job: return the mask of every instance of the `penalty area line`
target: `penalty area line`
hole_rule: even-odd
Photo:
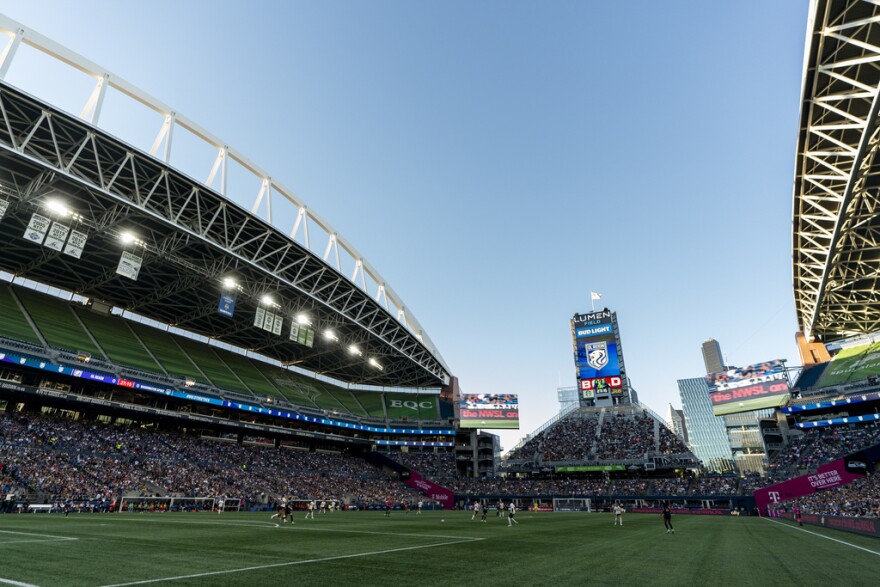
[[[801,531],[822,538],[836,542],[857,549],[879,556],[880,556],[880,552],[879,552],[860,546],[815,532],[799,527],[794,526],[765,517],[764,519],[790,529]]]
[[[125,587],[129,586],[188,579],[260,570],[285,567],[306,564],[386,554],[391,553],[438,547],[457,544],[469,543],[480,539],[456,540],[455,541],[375,551],[328,557],[262,565],[193,574],[152,579],[107,585],[102,587]]]
[[[9,579],[0,578],[0,584],[11,585],[17,587],[39,587],[33,584],[22,582]]]

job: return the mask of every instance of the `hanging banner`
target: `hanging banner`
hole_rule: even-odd
[[[0,199],[0,218],[1,220],[4,216],[8,207],[9,203],[9,201],[2,199]]]
[[[290,340],[295,342],[298,341],[300,326],[294,321],[291,325],[289,337]]]
[[[262,328],[265,318],[266,310],[262,306],[258,306],[256,310],[254,322],[253,324],[255,327]]]
[[[221,293],[218,308],[218,313],[228,317],[233,317],[236,302],[236,298],[232,294],[226,293]]]
[[[70,230],[68,226],[61,224],[57,222],[53,222],[50,227],[47,235],[43,244],[46,247],[56,251],[62,251],[63,248]]]
[[[272,329],[273,335],[280,336],[282,332],[283,322],[283,317],[279,314],[275,315],[274,323]]]
[[[67,243],[63,253],[79,259],[83,251],[87,239],[87,235],[75,230],[71,230]]]
[[[123,251],[116,272],[121,275],[130,279],[136,281],[142,264],[143,259],[139,256],[127,251]]]
[[[45,236],[51,223],[51,219],[36,213],[34,213],[23,236],[27,240],[40,244],[42,243]]]
[[[264,322],[261,326],[262,329],[267,331],[271,333],[274,327],[274,322],[275,316],[274,312],[267,310],[264,318]]]

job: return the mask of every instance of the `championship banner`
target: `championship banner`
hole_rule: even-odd
[[[53,221],[43,244],[43,245],[53,250],[61,252],[67,239],[70,229],[68,226]]]
[[[262,306],[258,306],[256,309],[254,321],[253,326],[263,329],[262,328],[265,318],[266,310]]]
[[[143,259],[139,256],[127,251],[123,251],[116,272],[117,273],[132,280],[136,281],[141,267]]]
[[[87,240],[87,235],[78,231],[72,229],[63,252],[68,255],[78,259],[80,258]]]
[[[236,303],[236,298],[234,295],[226,293],[221,293],[218,308],[218,314],[229,317],[233,317]]]
[[[34,212],[23,236],[25,239],[41,245],[51,223],[51,219]]]
[[[0,219],[2,219],[5,215],[7,208],[8,210],[9,201],[2,199],[0,199]]]

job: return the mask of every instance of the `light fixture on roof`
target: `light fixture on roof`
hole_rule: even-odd
[[[311,320],[309,316],[303,313],[299,313],[295,318],[297,323],[301,325],[311,325]]]
[[[334,330],[328,329],[323,332],[323,334],[324,338],[331,341],[336,342],[339,340],[337,335]]]
[[[127,245],[134,243],[137,239],[137,238],[133,232],[129,231],[123,231],[119,236],[120,241],[124,244]]]
[[[269,305],[274,305],[274,301],[272,297],[270,295],[266,294],[264,295],[263,295],[261,299],[261,303],[268,306]]]
[[[71,215],[71,211],[63,201],[55,198],[53,198],[45,201],[44,205],[47,210],[57,216],[64,217]]]
[[[236,289],[238,285],[235,279],[227,276],[223,280],[223,287],[226,289]]]
[[[362,356],[362,351],[355,345],[353,344],[348,347],[349,352],[353,355]]]
[[[384,368],[375,358],[371,357],[368,359],[368,363],[375,368],[379,369],[380,370],[384,370]]]

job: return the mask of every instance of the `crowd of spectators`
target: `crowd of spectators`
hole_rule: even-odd
[[[509,455],[508,460],[515,461],[523,460],[540,464],[547,462],[640,459],[656,451],[664,455],[689,453],[683,441],[663,424],[656,426],[654,419],[639,409],[627,412],[609,413],[603,419],[599,411],[575,413],[555,423],[531,438]],[[599,429],[600,418],[602,418],[601,433]]]
[[[532,438],[510,455],[510,459],[527,459],[535,462],[575,460],[589,460],[592,456],[592,451],[595,440],[598,423],[598,414],[578,414],[577,417],[570,417],[557,422]]]
[[[99,423],[75,421],[61,417],[20,413],[0,415],[0,484],[39,496],[46,501],[77,500],[103,501],[125,495],[146,495],[227,496],[245,499],[248,504],[267,503],[282,496],[296,498],[337,499],[363,506],[385,502],[418,501],[420,494],[360,458],[337,453],[311,452],[245,444]]]
[[[655,434],[654,421],[650,416],[638,414],[632,415],[617,414],[613,416],[606,417],[602,425],[601,435],[597,447],[596,457],[601,460],[616,459],[636,459],[644,457],[647,452],[655,450]]]
[[[821,465],[862,449],[880,443],[880,427],[875,422],[870,424],[819,428],[805,430],[802,436],[793,440],[770,463],[769,484],[785,480],[814,470]]]
[[[850,517],[863,517],[880,518],[880,480],[877,475],[871,475],[842,486],[829,490],[819,492],[800,498],[795,502],[804,514],[827,515]]]
[[[453,453],[447,452],[411,452],[395,452],[383,453],[389,458],[412,470],[419,472],[424,476],[436,480],[441,480],[455,477],[456,473],[455,457]]]

